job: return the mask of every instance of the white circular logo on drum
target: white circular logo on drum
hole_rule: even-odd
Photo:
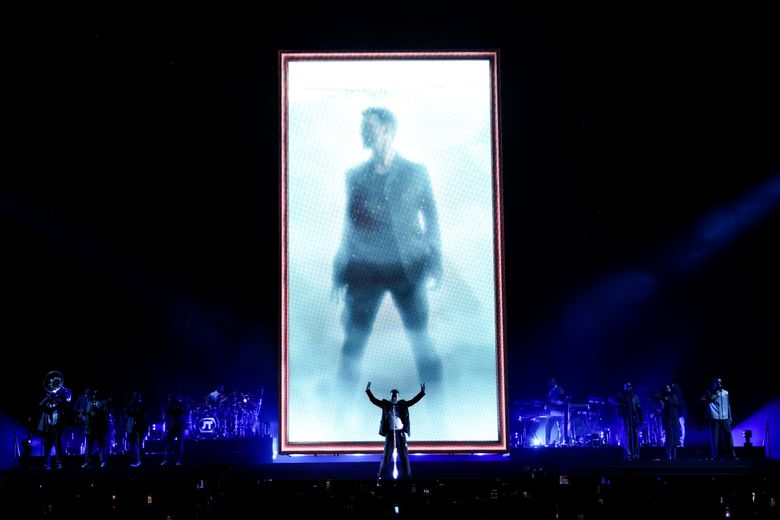
[[[214,434],[218,429],[218,420],[214,417],[202,417],[198,419],[196,426],[198,431],[203,434]]]

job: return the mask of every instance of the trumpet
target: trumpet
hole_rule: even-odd
[[[54,394],[68,402],[70,402],[72,397],[72,393],[68,388],[64,386],[64,377],[61,372],[54,370],[56,371],[51,371],[44,377],[43,386],[47,393]]]

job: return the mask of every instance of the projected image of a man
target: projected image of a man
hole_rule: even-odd
[[[342,318],[345,329],[345,337],[341,353],[340,374],[345,380],[355,380],[381,302],[386,292],[390,293],[404,325],[421,380],[435,381],[441,378],[441,364],[428,333],[428,280],[438,283],[441,275],[441,249],[436,207],[426,167],[403,158],[393,146],[397,125],[395,116],[386,108],[375,107],[364,110],[362,117],[361,133],[364,147],[372,151],[368,161],[347,172],[347,205],[342,240],[334,265],[334,291],[344,290],[344,314]]]

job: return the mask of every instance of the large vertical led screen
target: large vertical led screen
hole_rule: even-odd
[[[368,383],[377,400],[390,399],[391,390],[399,390],[398,400],[420,398],[409,411],[409,448],[414,451],[501,451],[506,449],[503,322],[499,121],[497,54],[492,52],[446,53],[280,53],[281,91],[282,325],[280,409],[280,452],[289,453],[382,451],[383,440],[378,431],[382,412],[367,396]]]

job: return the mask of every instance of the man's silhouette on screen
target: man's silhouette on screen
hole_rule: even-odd
[[[427,281],[431,278],[437,283],[441,273],[441,255],[437,213],[429,178],[425,167],[402,158],[393,146],[397,123],[394,115],[388,109],[375,107],[364,110],[361,131],[364,147],[372,151],[371,159],[347,172],[347,203],[344,231],[334,268],[334,290],[345,289],[345,306],[343,318],[345,337],[341,354],[340,374],[345,380],[357,379],[357,367],[362,357],[378,310],[385,293],[389,291],[399,312],[413,350],[419,374],[422,380],[435,381],[441,378],[441,363],[427,332],[428,318]]]

